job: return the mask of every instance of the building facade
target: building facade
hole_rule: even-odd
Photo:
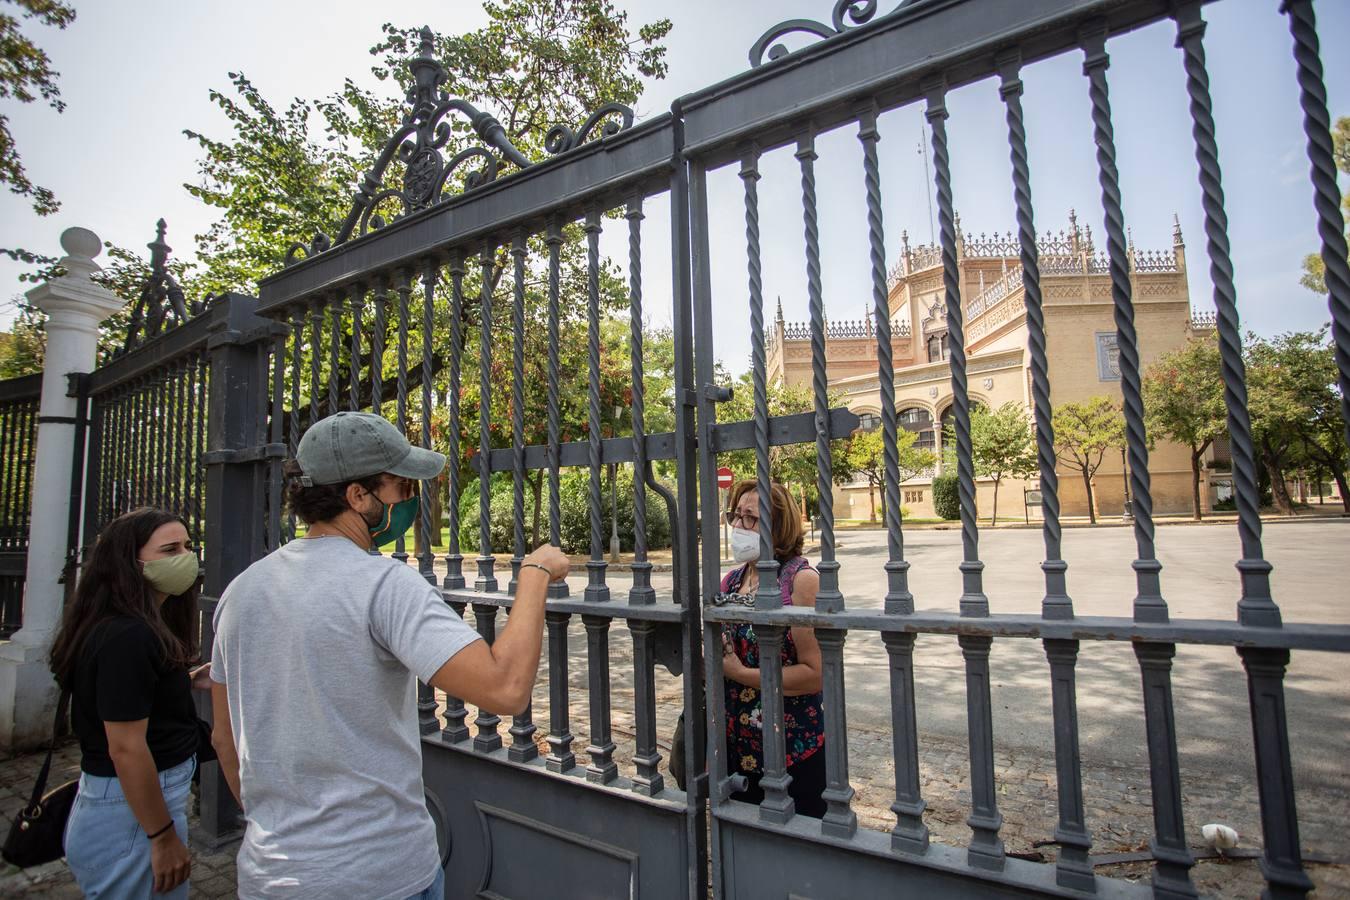
[[[1052,402],[1057,405],[1105,395],[1120,404],[1121,391],[1109,270],[1105,252],[1094,246],[1090,227],[1080,227],[1071,211],[1068,230],[1043,237],[1038,245]],[[957,258],[967,351],[970,401],[994,409],[1012,400],[1031,409],[1032,397],[1022,272],[1016,235],[963,235],[957,220]],[[888,282],[898,426],[916,434],[916,445],[933,450],[941,461],[944,428],[952,419],[952,391],[940,249],[932,245],[911,246],[906,234]],[[1213,316],[1192,314],[1188,289],[1185,247],[1180,227],[1174,220],[1172,247],[1162,250],[1128,250],[1131,285],[1142,368],[1213,327]],[[826,322],[827,383],[862,420],[864,428],[880,427],[880,402],[876,338],[869,309],[862,320]],[[784,322],[780,305],[766,348],[770,383],[810,387],[811,374],[809,325]],[[1149,455],[1155,513],[1185,513],[1191,510],[1190,449],[1160,440]],[[1109,451],[1092,482],[1097,515],[1121,516],[1126,498],[1124,459],[1120,451]],[[1036,480],[1004,479],[999,492],[999,518],[1037,518]],[[880,512],[880,497],[864,481],[835,489],[836,517],[866,519]],[[1225,467],[1225,445],[1209,450],[1200,493],[1206,510],[1226,496],[1231,482]],[[1063,516],[1087,516],[1088,500],[1080,471],[1061,465],[1058,471]],[[902,503],[910,517],[933,517],[931,470],[902,483]],[[977,478],[979,514],[987,517],[993,498],[993,481]]]

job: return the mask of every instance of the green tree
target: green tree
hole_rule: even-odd
[[[1287,486],[1287,473],[1307,464],[1307,455],[1339,474],[1338,484],[1344,484],[1344,438],[1337,442],[1330,439],[1342,426],[1333,352],[1325,328],[1316,332],[1291,332],[1268,340],[1249,334],[1246,345],[1250,410],[1258,453],[1270,477],[1273,505],[1280,514],[1292,514],[1294,505]]]
[[[60,29],[66,28],[75,18],[74,8],[60,0],[3,0],[10,6],[0,13],[0,101],[13,99],[26,104],[40,99],[59,114],[65,107],[57,82],[60,74],[53,70],[48,54],[20,31],[20,18]],[[0,112],[0,184],[8,185],[10,192],[27,199],[36,213],[42,216],[50,215],[60,208],[52,190],[32,183],[26,172],[6,115]],[[25,251],[5,250],[13,258],[30,262],[35,260],[34,255]]]
[[[994,485],[993,507],[990,524],[996,524],[999,487],[1004,477],[1029,477],[1037,471],[1035,442],[1025,406],[1015,402],[1009,402],[992,411],[980,404],[972,408],[971,421],[972,459],[976,476],[992,478]]]
[[[877,522],[877,494],[880,489],[882,517],[886,515],[884,433],[878,428],[873,430],[856,432],[846,445],[846,465],[853,473],[865,477],[869,486],[870,521]],[[901,483],[933,467],[936,462],[936,455],[927,449],[915,447],[916,433],[898,428],[896,441],[899,460],[899,479]]]
[[[1215,439],[1227,433],[1226,415],[1218,345],[1215,335],[1191,339],[1186,345],[1159,358],[1146,372],[1143,381],[1143,394],[1148,432],[1152,437],[1164,436],[1188,447],[1191,461],[1193,518],[1201,520],[1200,475],[1202,457]]]
[[[1350,116],[1342,116],[1336,122],[1332,132],[1335,163],[1340,172],[1350,174]],[[1320,254],[1314,253],[1304,257],[1304,273],[1300,280],[1301,285],[1316,293],[1326,294],[1325,266]],[[1342,205],[1346,215],[1346,220],[1350,223],[1350,192],[1343,197]]]
[[[1102,463],[1107,450],[1123,445],[1125,432],[1122,412],[1115,402],[1105,396],[1097,396],[1084,401],[1061,404],[1053,411],[1053,427],[1055,435],[1057,456],[1062,466],[1081,473],[1087,498],[1090,521],[1096,523],[1095,506],[1092,478]]]

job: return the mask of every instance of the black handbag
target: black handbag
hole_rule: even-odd
[[[54,752],[68,709],[71,694],[63,691],[58,702],[52,741],[28,803],[15,817],[0,853],[7,862],[20,868],[26,868],[57,860],[64,856],[64,833],[78,790],[78,779],[68,782],[45,794]]]

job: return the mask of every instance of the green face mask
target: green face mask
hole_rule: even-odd
[[[170,596],[179,595],[191,588],[198,578],[199,564],[194,552],[186,552],[176,555],[147,561],[142,564],[144,577],[153,588]]]
[[[380,547],[390,543],[406,533],[416,519],[420,508],[420,498],[415,496],[406,500],[392,504],[382,504],[381,520],[368,528],[374,545]]]

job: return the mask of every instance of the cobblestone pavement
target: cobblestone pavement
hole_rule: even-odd
[[[1200,825],[1219,820],[1239,830],[1244,848],[1260,846],[1261,834],[1246,706],[1246,684],[1231,651],[1186,648],[1178,655],[1175,686],[1187,831],[1194,849],[1201,850]],[[1085,646],[1079,670],[1084,792],[1095,855],[1147,849],[1152,817],[1137,668],[1127,647]],[[996,770],[1007,851],[1054,858],[1055,847],[1035,845],[1052,837],[1056,818],[1054,758],[1048,716],[1048,670],[1036,641],[997,641],[991,663],[994,678]],[[1302,841],[1306,852],[1343,862],[1350,859],[1344,823],[1350,811],[1350,774],[1344,762],[1350,718],[1342,656],[1296,653],[1287,684]],[[964,727],[964,682],[959,653],[938,638],[921,638],[916,651],[922,792],[928,807],[925,818],[935,841],[963,846],[969,835],[968,760]],[[860,826],[885,831],[893,825],[894,779],[884,650],[874,636],[858,634],[846,644],[850,774]],[[1288,620],[1344,622],[1350,615],[1346,583],[1337,574],[1350,523],[1292,523],[1267,529],[1267,550],[1276,567],[1273,583]],[[1172,599],[1174,615],[1228,618],[1236,591],[1231,528],[1160,527],[1165,593]],[[1070,588],[1082,614],[1120,614],[1129,608],[1128,529],[1082,530],[1066,538],[1071,562]],[[1035,609],[1039,601],[1036,533],[1010,530],[981,536],[991,603],[999,611]],[[959,584],[948,576],[960,554],[957,533],[907,534],[906,552],[916,562],[910,580],[921,607],[946,606],[924,598],[959,596]],[[620,619],[610,631],[614,742],[621,775],[633,774],[634,734],[631,637]],[[841,538],[842,584],[850,606],[877,606],[884,535],[857,531]],[[576,620],[569,631],[570,720],[579,765],[586,765],[589,734],[585,633]],[[1204,894],[1254,898],[1263,886],[1256,860],[1205,861],[1192,870],[1195,882]],[[64,863],[25,872],[0,868],[0,897],[78,897]],[[194,845],[194,897],[232,897],[234,845],[212,854]],[[0,815],[9,820],[25,797],[42,757],[29,755],[0,763]],[[661,754],[666,757],[682,699],[681,681],[657,669],[657,723]],[[1350,865],[1308,865],[1320,897],[1350,896]],[[532,707],[542,754],[548,728],[547,647]],[[1147,862],[1099,868],[1112,877],[1147,880]],[[73,775],[79,754],[67,745],[53,783]],[[609,579],[620,602],[629,576],[615,571]],[[658,591],[669,593],[669,574],[654,576]],[[573,592],[580,593],[585,576],[574,577]]]

